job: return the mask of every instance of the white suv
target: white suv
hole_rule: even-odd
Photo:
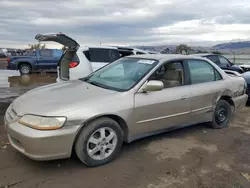
[[[61,77],[60,76],[60,69],[64,69],[65,68],[61,66],[64,66],[69,67],[69,78],[65,80],[71,79],[70,80],[78,79],[86,76],[100,68],[120,58],[120,55],[117,49],[118,48],[113,47],[103,46],[80,46],[77,50],[72,58],[72,60],[69,64],[60,62],[59,61],[59,65],[57,69],[58,76],[57,78],[57,82],[64,81],[65,79]]]
[[[46,34],[44,35],[38,34],[35,38],[40,41],[52,41],[57,42],[67,47],[67,50],[66,50],[58,64],[57,71],[58,76],[57,78],[57,82],[65,81],[69,80],[73,80],[88,76],[92,72],[120,58],[125,56],[132,55],[147,54],[148,52],[138,49],[128,47],[108,46],[86,46],[80,45],[73,39],[64,34],[60,33],[58,34]]]

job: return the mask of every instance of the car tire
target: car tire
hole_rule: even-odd
[[[19,67],[19,71],[21,75],[23,75],[30,74],[32,69],[31,70],[31,66],[30,65],[25,63],[26,64],[21,64]]]
[[[119,153],[123,143],[123,132],[121,128],[117,122],[109,118],[100,118],[93,121],[86,125],[81,131],[76,141],[75,146],[75,150],[76,154],[81,161],[85,164],[90,167],[94,167],[103,165],[113,160]]]
[[[220,129],[223,128],[228,127],[232,114],[232,108],[230,104],[226,101],[221,99],[221,100],[218,101],[213,115],[212,128],[216,129]]]

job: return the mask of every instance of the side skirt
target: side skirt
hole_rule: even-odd
[[[204,121],[206,122],[200,122],[196,123],[198,122],[191,124],[186,124],[175,126],[170,127],[163,129],[158,130],[156,131],[144,133],[138,134],[132,137],[129,137],[127,141],[126,142],[126,143],[130,143],[136,140],[137,140],[147,137],[159,134],[164,133],[175,130],[191,126],[204,123],[209,123],[209,121]]]

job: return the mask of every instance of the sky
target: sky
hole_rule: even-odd
[[[249,0],[218,0],[214,1],[202,0],[0,0],[0,47],[9,47],[22,48],[37,42],[34,38],[37,33],[54,33],[61,32],[66,34],[75,39],[80,44],[101,45],[147,45],[178,44],[183,43],[193,45],[209,46],[223,42],[228,41],[250,40],[250,5]],[[52,43],[48,45],[57,46]]]

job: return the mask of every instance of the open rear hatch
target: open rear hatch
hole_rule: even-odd
[[[34,38],[40,42],[45,41],[51,41],[56,42],[65,46],[70,49],[77,49],[79,46],[79,44],[73,39],[62,33],[57,33],[59,34],[37,34]]]
[[[61,80],[66,81],[70,79],[70,76],[69,69],[75,67],[80,63],[76,53],[80,45],[73,39],[64,34],[60,33],[56,34],[37,34],[34,38],[40,42],[45,41],[51,41],[56,42],[66,47],[67,47],[67,49],[62,56],[58,63],[58,68],[57,73],[58,71],[58,76]]]

